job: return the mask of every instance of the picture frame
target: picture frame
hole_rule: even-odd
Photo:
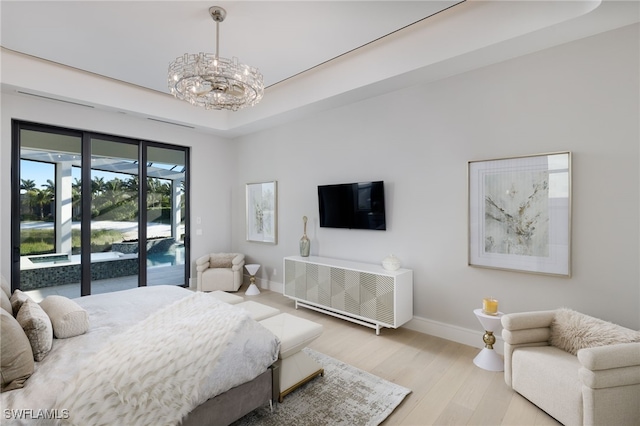
[[[246,184],[246,240],[252,242],[257,242],[277,245],[277,181],[267,181],[269,182],[252,183]]]
[[[571,212],[572,208],[571,193],[571,152],[566,151],[534,155],[468,162],[468,265],[479,267],[571,277]]]

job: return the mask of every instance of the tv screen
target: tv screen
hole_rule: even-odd
[[[367,182],[318,186],[319,214],[321,227],[359,229],[386,230],[384,191],[384,181]]]

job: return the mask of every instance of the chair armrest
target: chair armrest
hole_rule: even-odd
[[[579,371],[580,378],[584,386],[593,389],[599,389],[623,386],[640,385],[640,342],[634,343],[617,344],[578,350],[578,359],[582,366]]]
[[[550,326],[555,316],[555,311],[536,311],[532,312],[528,312],[507,314],[502,317],[501,322],[503,326],[502,335],[504,341],[511,345],[525,345],[535,343],[548,342],[550,335]]]
[[[232,264],[235,265],[241,265],[241,267],[244,266],[245,260],[245,255],[243,254],[239,254],[232,259]]]
[[[201,257],[196,260],[196,265],[199,266],[203,265],[206,263],[208,268],[208,264],[210,257],[210,255],[208,254]]]
[[[634,366],[640,366],[640,342],[634,343],[626,343],[587,348],[579,350],[577,354],[578,359],[583,367],[593,371]]]
[[[198,273],[201,273],[208,269],[209,269],[209,262],[207,262],[204,264],[197,265],[196,269]]]
[[[501,322],[504,329],[512,331],[516,330],[531,329],[549,327],[551,324],[555,316],[555,310],[549,311],[540,311],[526,312],[506,314],[501,318]]]

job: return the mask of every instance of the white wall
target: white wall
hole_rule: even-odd
[[[240,164],[232,215],[234,249],[246,253],[250,261],[264,265],[258,275],[262,285],[282,288],[282,256],[298,254],[298,242],[302,234],[302,215],[309,216],[313,255],[376,263],[390,253],[397,255],[406,267],[414,270],[414,328],[435,331],[476,330],[481,328],[471,310],[481,306],[481,298],[490,295],[499,298],[502,312],[550,309],[564,306],[633,328],[640,329],[639,218],[639,37],[638,24],[442,80],[391,93],[238,139]],[[573,277],[567,278],[467,267],[467,161],[560,151],[573,152]],[[387,203],[387,232],[318,228],[317,184],[385,180]],[[279,186],[279,244],[272,246],[244,241],[244,183],[276,179]]]
[[[241,138],[234,141],[125,115],[2,93],[0,127],[0,267],[8,275],[10,256],[10,124],[11,118],[192,146],[192,259],[211,251],[238,250],[263,267],[258,274],[260,284],[281,289],[283,256],[297,254],[303,215],[309,216],[312,254],[375,263],[390,253],[396,254],[407,268],[414,269],[414,320],[409,326],[462,341],[472,331],[479,333],[480,327],[472,313],[485,295],[499,297],[501,310],[510,312],[566,306],[636,329],[640,328],[640,229],[639,68],[639,29],[635,25],[432,83],[415,86]],[[467,267],[467,161],[562,150],[573,151],[573,278],[562,278]],[[388,230],[384,232],[318,228],[317,184],[383,179],[386,183]],[[279,242],[276,246],[245,242],[245,183],[276,179],[279,186]],[[196,235],[198,216],[202,217],[203,236]],[[472,344],[481,343],[474,334]]]
[[[11,118],[77,129],[87,130],[191,147],[191,205],[192,229],[191,260],[195,259],[203,254],[213,251],[227,251],[231,245],[230,208],[233,184],[236,180],[235,171],[235,156],[233,144],[226,139],[171,125],[141,119],[119,113],[102,111],[79,106],[18,95],[2,93],[0,160],[0,199],[4,201],[0,205],[0,256],[2,273],[8,277],[10,273],[10,233],[11,123]],[[202,224],[196,224],[196,217],[202,217]],[[196,235],[196,229],[202,229],[202,235]],[[193,267],[191,276],[195,277]]]

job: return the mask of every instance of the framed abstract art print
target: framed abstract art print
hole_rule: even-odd
[[[246,185],[246,237],[247,241],[259,242],[273,244],[277,244],[277,181],[269,181],[271,182],[253,183]]]
[[[571,276],[571,152],[566,152],[479,161],[468,162],[469,231],[468,264],[473,266],[565,276]]]

